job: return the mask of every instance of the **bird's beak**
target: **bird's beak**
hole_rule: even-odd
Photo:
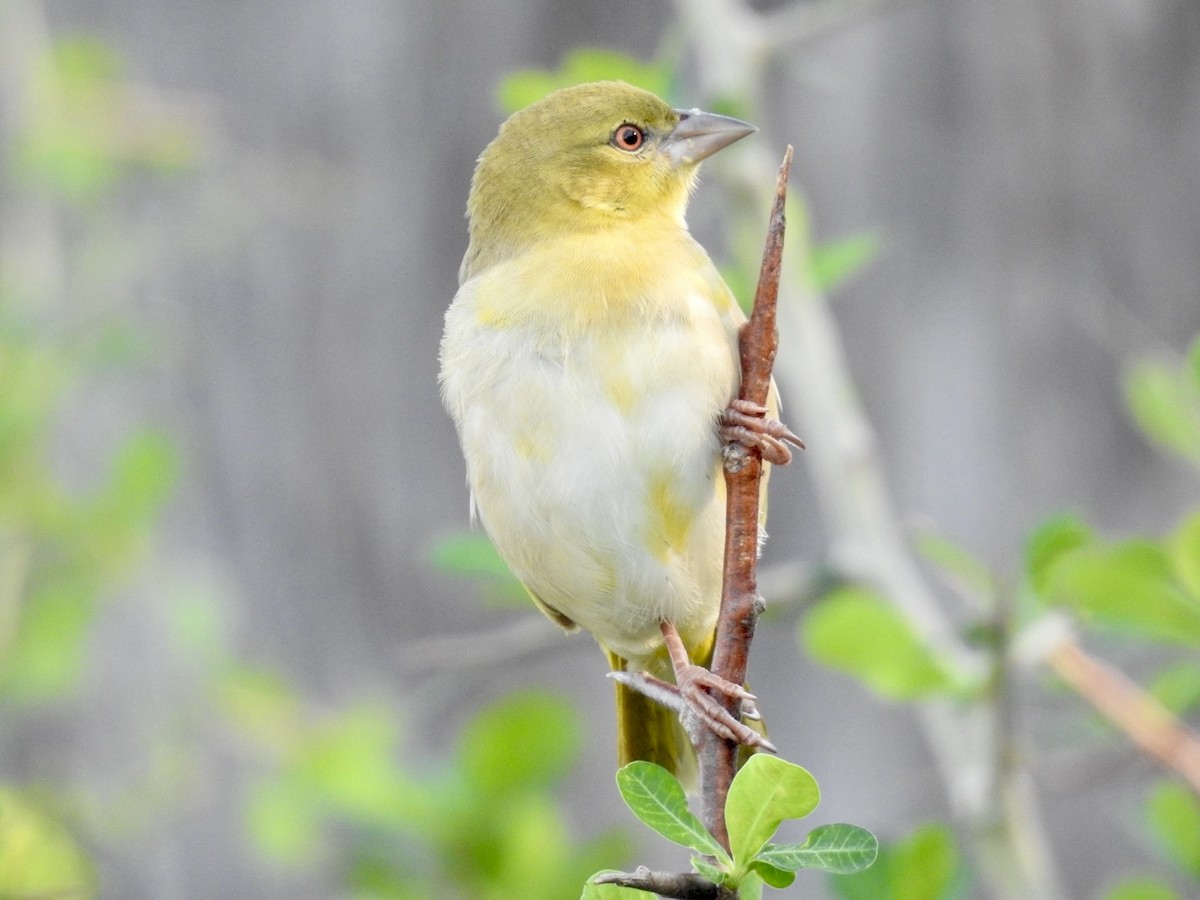
[[[675,111],[681,120],[663,142],[663,151],[671,162],[673,168],[700,162],[730,144],[756,131],[757,127],[734,118],[706,112],[696,109]]]

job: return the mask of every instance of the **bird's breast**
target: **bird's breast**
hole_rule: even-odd
[[[685,629],[712,627],[719,588],[724,503],[715,420],[736,389],[736,311],[710,262],[640,278],[630,267],[596,273],[598,253],[575,268],[584,274],[565,285],[542,264],[488,274],[464,286],[448,314],[443,350],[443,392],[459,430],[475,504],[490,536],[512,569],[540,599],[595,634],[606,646],[630,658],[658,640],[658,622],[667,617]],[[605,288],[584,299],[585,285],[599,281]]]

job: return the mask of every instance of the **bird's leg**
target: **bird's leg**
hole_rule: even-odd
[[[708,669],[691,662],[681,637],[672,623],[664,621],[660,626],[675,675],[676,684],[671,684],[647,673],[611,672],[609,676],[676,712],[694,744],[700,729],[707,729],[725,739],[774,753],[777,749],[765,736],[753,730],[729,713],[711,692],[716,692],[752,708],[755,697],[742,687],[716,675]]]
[[[766,418],[767,410],[766,406],[741,399],[734,399],[719,417],[718,432],[722,440],[727,443],[738,442],[745,446],[758,448],[764,460],[776,465],[787,465],[793,456],[787,444],[803,449],[805,445],[802,440],[780,421]]]
[[[722,738],[773,752],[777,749],[765,736],[755,731],[730,714],[714,696],[713,691],[742,704],[753,703],[756,698],[743,687],[720,677],[705,667],[692,663],[679,633],[671,622],[663,621],[660,627],[674,672],[679,693],[687,707],[682,716],[685,728],[691,735],[697,726],[706,727]]]

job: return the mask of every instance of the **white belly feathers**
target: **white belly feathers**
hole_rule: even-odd
[[[592,633],[608,649],[636,662],[660,644],[659,622],[671,619],[686,637],[712,630],[719,602],[724,526],[724,491],[715,421],[736,390],[736,323],[701,295],[688,296],[658,317],[628,316],[617,326],[549,331],[544,322],[491,322],[478,306],[472,282],[465,284],[448,313],[443,349],[443,396],[460,433],[475,508],[488,533],[515,575],[544,603]]]

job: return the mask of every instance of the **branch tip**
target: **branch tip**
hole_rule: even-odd
[[[722,679],[738,685],[745,684],[749,650],[761,604],[757,588],[757,558],[759,535],[759,493],[763,467],[760,447],[747,448],[735,443],[726,448],[724,463],[726,486],[726,535],[721,605],[715,637],[711,670]],[[787,184],[793,155],[792,145],[788,145],[778,172],[753,309],[739,336],[741,375],[738,402],[765,407],[771,384],[771,374],[777,346],[776,311],[784,237]],[[703,734],[697,745],[704,821],[710,832],[726,847],[729,843],[724,817],[725,799],[738,764],[738,745],[712,734]],[[725,700],[727,710],[736,717],[741,711],[731,701]]]
[[[655,872],[642,865],[634,873],[611,872],[593,877],[593,884],[611,884],[650,892],[664,898],[674,898],[678,900],[736,900],[737,894],[720,885],[715,884],[697,873],[671,873]]]

